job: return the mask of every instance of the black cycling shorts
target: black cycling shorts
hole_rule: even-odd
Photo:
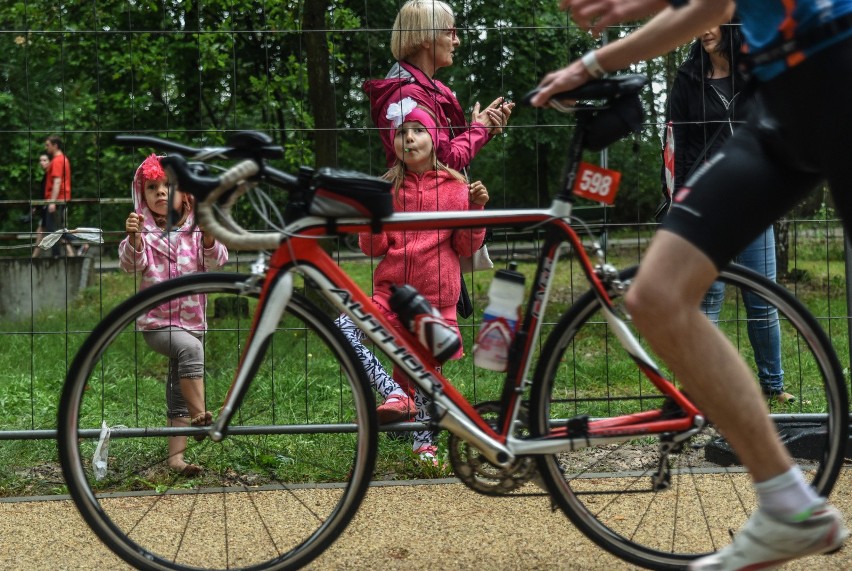
[[[724,266],[771,224],[799,203],[805,195],[824,181],[828,182],[836,208],[848,233],[852,219],[852,86],[852,38],[818,53],[774,79],[757,85],[757,105],[747,120],[708,163],[699,168],[676,195],[672,207],[662,223],[662,227],[684,238],[704,252],[719,268]]]

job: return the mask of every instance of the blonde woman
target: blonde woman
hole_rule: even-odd
[[[444,2],[433,0],[410,0],[401,7],[394,23],[391,38],[391,50],[396,62],[383,80],[368,80],[362,87],[369,97],[373,122],[377,126],[386,154],[388,168],[396,162],[393,144],[394,129],[387,117],[388,108],[393,103],[408,97],[427,109],[435,116],[438,126],[435,147],[438,161],[456,170],[464,170],[483,146],[506,125],[514,105],[500,96],[482,111],[478,102],[474,106],[469,125],[456,97],[450,89],[434,77],[437,71],[453,64],[455,51],[461,43],[455,25],[455,16],[450,6]]]

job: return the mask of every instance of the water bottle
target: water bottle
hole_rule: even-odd
[[[524,300],[525,276],[517,271],[517,264],[511,261],[509,270],[501,269],[496,272],[489,289],[489,303],[484,312],[483,319],[473,350],[475,365],[487,369],[502,372],[507,370],[508,355],[516,330],[520,314],[520,307]]]
[[[461,340],[454,327],[447,322],[441,315],[413,286],[407,284],[402,286],[392,286],[389,304],[392,310],[398,314],[400,320],[406,328],[414,334],[421,344],[425,346],[439,363],[444,362],[458,352],[461,346]]]

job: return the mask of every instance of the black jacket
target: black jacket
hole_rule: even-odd
[[[688,60],[680,67],[668,98],[666,122],[672,121],[675,146],[675,190],[681,188],[696,161],[706,161],[716,153],[724,142],[729,138],[737,124],[742,123],[753,104],[753,97],[743,94],[744,80],[740,74],[735,72],[725,81],[733,81],[733,97],[727,103],[720,92],[703,77],[700,61]],[[733,107],[729,115],[729,105]]]

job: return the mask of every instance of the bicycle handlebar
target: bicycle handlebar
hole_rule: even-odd
[[[202,148],[196,148],[166,140],[144,135],[117,135],[115,141],[126,146],[144,146],[189,157],[193,160],[202,161],[214,158],[225,159],[255,159],[259,160],[279,158],[283,157],[283,147],[274,144],[270,136],[264,133],[253,131],[237,132],[228,139],[227,146]]]
[[[126,146],[143,146],[174,154],[161,159],[163,167],[177,183],[180,189],[193,195],[196,199],[198,224],[230,248],[251,250],[276,248],[281,239],[280,232],[251,233],[237,224],[231,215],[231,209],[236,200],[250,188],[258,178],[283,189],[293,190],[299,187],[299,178],[266,165],[263,159],[283,157],[283,148],[274,144],[267,134],[256,132],[240,132],[231,137],[227,146],[198,148],[155,137],[142,135],[117,135],[114,141]],[[210,176],[204,162],[211,159],[245,159],[217,176]]]

